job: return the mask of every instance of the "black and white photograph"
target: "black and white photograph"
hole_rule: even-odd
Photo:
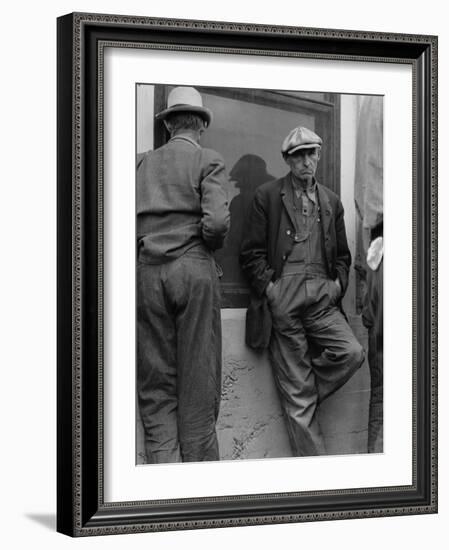
[[[383,147],[384,100],[383,96],[307,91],[175,85],[136,83],[136,465],[149,464],[383,453]]]
[[[449,120],[449,36],[446,4],[441,1],[399,3],[383,0],[365,6],[354,0],[322,0],[316,4],[198,0],[161,2],[94,0],[84,3],[62,0],[56,3],[7,3],[3,30],[2,87],[2,312],[2,548],[13,549],[77,550],[273,550],[286,546],[309,550],[388,550],[398,542],[403,550],[438,550],[446,546],[449,517],[449,439],[445,335],[449,334],[449,263],[445,238],[448,234],[449,168],[443,159],[449,140],[444,120]]]

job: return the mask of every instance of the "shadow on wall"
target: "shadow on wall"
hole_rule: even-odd
[[[216,259],[223,269],[222,283],[230,282],[246,287],[247,283],[241,270],[239,262],[239,253],[246,223],[256,189],[261,185],[276,178],[267,172],[267,164],[263,158],[254,154],[244,154],[236,163],[229,172],[229,177],[232,187],[233,196],[230,203],[230,212],[231,218],[230,229],[225,241],[223,248],[215,253]]]
[[[47,529],[52,531],[56,531],[56,514],[28,513],[30,514],[26,514],[26,517],[34,522],[39,524]]]

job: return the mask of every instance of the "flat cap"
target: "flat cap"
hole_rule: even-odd
[[[281,150],[284,155],[289,155],[300,149],[317,148],[321,148],[322,140],[316,133],[305,127],[299,126],[291,131],[284,140],[282,146]]]

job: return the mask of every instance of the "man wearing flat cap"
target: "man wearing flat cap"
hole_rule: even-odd
[[[286,176],[260,186],[256,192],[240,257],[242,268],[249,280],[252,293],[250,305],[247,312],[246,337],[247,344],[256,349],[268,348],[274,376],[284,413],[293,456],[306,456],[327,454],[317,417],[317,408],[322,401],[345,383],[363,363],[364,351],[352,332],[341,309],[341,301],[347,287],[351,258],[346,235],[343,207],[337,195],[316,181],[315,174],[321,153],[322,139],[315,133],[306,127],[297,127],[290,132],[283,142],[281,150],[284,159],[290,170]]]
[[[201,95],[193,87],[176,87],[169,93],[167,109],[155,115],[165,123],[171,139],[163,146],[144,155],[137,168],[137,350],[138,361],[137,382],[138,401],[145,434],[146,460],[150,463],[219,460],[219,453],[215,427],[219,409],[221,386],[221,326],[219,285],[213,251],[221,247],[229,227],[229,214],[226,190],[227,179],[223,159],[216,151],[200,147],[200,137],[212,120],[212,112],[203,106]]]

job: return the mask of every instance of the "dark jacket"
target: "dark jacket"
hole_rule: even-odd
[[[213,150],[204,148],[186,136],[175,136],[163,146],[142,156],[138,161],[137,176],[137,236],[139,248],[139,259],[145,263],[162,263],[177,258],[190,248],[203,244],[212,251],[221,247],[229,227],[230,218],[226,191],[227,179],[224,162],[221,156]]]
[[[246,342],[250,347],[262,349],[268,346],[271,333],[271,317],[265,295],[265,289],[270,281],[274,281],[280,277],[284,264],[294,245],[293,237],[295,233],[294,216],[291,205],[287,199],[287,186],[291,184],[290,174],[282,178],[262,185],[256,191],[241,250],[240,259],[242,268],[248,279],[252,292],[250,305],[247,312],[246,331]],[[317,193],[322,225],[322,245],[325,253],[326,265],[329,276],[333,279],[339,278],[342,290],[341,298],[346,291],[351,257],[347,242],[343,207],[339,198],[335,193],[317,182]]]

